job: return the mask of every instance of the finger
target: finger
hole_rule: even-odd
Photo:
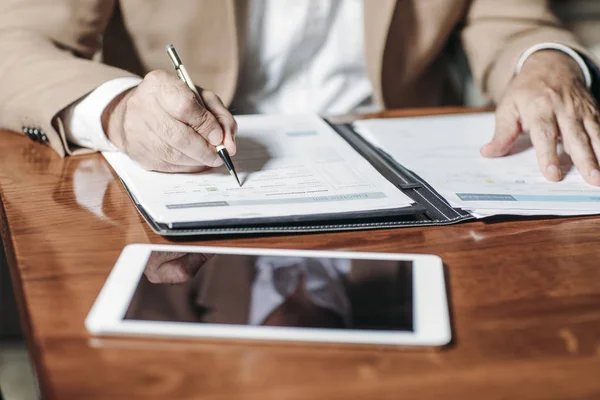
[[[181,145],[177,140],[178,135],[174,134],[173,136],[166,138],[155,135],[153,139],[153,143],[150,147],[154,148],[153,153],[155,158],[166,165],[183,166],[197,168],[204,168],[211,166],[203,159],[193,158],[182,151],[180,148],[187,148]]]
[[[558,181],[562,178],[560,170],[560,164],[557,151],[558,138],[559,134],[556,118],[552,111],[544,110],[530,123],[524,124],[529,127],[529,132],[531,140],[537,155],[539,167],[543,175],[550,181]]]
[[[505,105],[507,106],[502,105],[497,108],[495,116],[496,122],[494,136],[490,142],[481,148],[481,154],[485,157],[500,157],[506,155],[510,150],[521,132],[521,126],[519,120],[519,115],[517,110],[514,105]]]
[[[176,165],[193,166],[197,167],[206,165],[211,166],[216,162],[217,157],[215,151],[209,147],[205,140],[201,138],[188,126],[174,119],[166,113],[155,98],[139,109],[132,111],[125,123],[125,128],[130,134],[130,142],[127,147],[130,157],[139,162],[144,161],[148,162],[152,160],[164,162]]]
[[[167,114],[163,113],[164,114],[147,122],[148,127],[155,135],[154,141],[149,144],[154,146],[150,149],[153,154],[157,154],[161,160],[177,165],[204,166],[216,167],[221,165],[222,162],[217,153],[215,148],[211,146],[190,127]],[[194,160],[189,163],[189,159]]]
[[[145,268],[151,269],[155,269],[162,263],[182,257],[188,253],[183,252],[165,251],[152,251],[149,256],[147,262],[147,267]]]
[[[598,162],[592,149],[590,141],[588,137],[582,121],[569,116],[564,112],[557,115],[558,119],[558,124],[561,131],[566,152],[570,155],[573,163],[587,183],[600,187],[600,172],[598,169]]]
[[[155,171],[165,173],[194,173],[201,172],[206,170],[211,167],[200,165],[192,166],[184,165],[180,165],[169,163],[162,161],[145,161],[140,163],[143,168],[150,171]]]
[[[207,109],[201,106],[196,99],[194,93],[184,84],[179,81],[177,85],[174,85],[173,90],[165,90],[158,96],[158,100],[163,109],[170,115],[177,120],[189,126],[209,143],[213,146],[221,145],[223,141],[223,129],[213,114]]]
[[[146,143],[140,146],[139,150],[142,154],[132,154],[133,158],[145,169],[151,171],[155,171],[169,173],[191,173],[203,171],[211,167],[190,158],[169,144],[161,141],[159,138],[155,138],[151,141],[155,144],[150,145]]]
[[[187,253],[178,252],[154,251],[150,253],[150,254],[146,263],[146,266],[144,270],[144,273],[150,282],[155,283],[160,283],[158,277],[156,273],[157,269],[164,263],[184,256]]]
[[[178,173],[183,173],[200,172],[212,167],[219,167],[223,162],[217,155],[213,163],[209,164],[193,159],[180,151],[172,145],[161,141],[157,138],[153,139],[160,144],[151,146],[153,150],[138,147],[137,151],[130,153],[130,157],[139,163],[146,170],[163,172]]]
[[[154,272],[153,278],[162,283],[170,283],[174,284],[186,282],[194,277],[197,272],[208,259],[206,255],[199,253],[189,253],[179,258],[170,260],[159,265]]]
[[[201,95],[207,108],[215,117],[223,129],[224,135],[223,143],[228,151],[230,155],[235,155],[236,151],[235,136],[237,132],[237,124],[234,118],[227,108],[224,105],[219,97],[210,91],[202,90]]]
[[[595,155],[597,160],[600,160],[600,121],[596,115],[594,115],[584,120],[584,126],[586,130]]]

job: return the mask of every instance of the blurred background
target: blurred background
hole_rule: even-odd
[[[553,0],[552,5],[555,10],[565,22],[566,25],[575,32],[586,45],[600,58],[600,1],[596,0]]]

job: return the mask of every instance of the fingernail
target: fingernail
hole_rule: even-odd
[[[485,156],[486,157],[496,157],[504,154],[505,152],[498,148],[494,143],[491,142],[486,144],[480,149],[481,154]]]
[[[551,177],[553,179],[557,179],[557,180],[561,179],[561,173],[557,166],[555,165],[551,165],[547,167],[547,172],[550,178]]]
[[[222,130],[218,129],[217,130],[213,130],[208,136],[208,140],[211,145],[216,145],[214,146],[221,144],[221,143],[223,139],[223,135]]]
[[[484,145],[480,148],[480,151],[481,155],[486,156],[488,153],[489,152],[488,149],[490,145],[489,143]]]

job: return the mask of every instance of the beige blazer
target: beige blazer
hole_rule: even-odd
[[[67,144],[62,121],[58,113],[105,81],[119,77],[144,74],[155,69],[172,69],[164,50],[166,44],[173,43],[185,58],[186,66],[196,83],[217,93],[228,105],[235,93],[242,51],[246,0],[0,0],[0,129],[24,131],[32,138],[47,143],[61,155],[87,152]],[[585,53],[572,34],[561,28],[543,0],[364,0],[365,53],[368,73],[378,103],[388,108],[432,106],[450,103],[448,75],[442,55],[454,38],[462,44],[476,80],[482,89],[495,100],[500,99],[512,76],[518,59],[524,50],[539,42],[551,41],[569,45]],[[31,134],[33,127],[44,133]]]

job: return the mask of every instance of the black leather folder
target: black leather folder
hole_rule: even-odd
[[[123,182],[137,209],[156,233],[167,236],[210,235],[228,235],[324,232],[392,228],[416,226],[429,226],[446,225],[474,219],[472,215],[463,210],[454,208],[426,182],[418,176],[397,162],[383,151],[373,146],[356,133],[350,124],[334,124],[328,122],[330,126],[360,154],[374,166],[384,177],[415,202],[412,206],[395,209],[376,210],[347,213],[337,213],[269,218],[234,219],[194,222],[186,222],[167,224],[158,222],[152,219]]]

